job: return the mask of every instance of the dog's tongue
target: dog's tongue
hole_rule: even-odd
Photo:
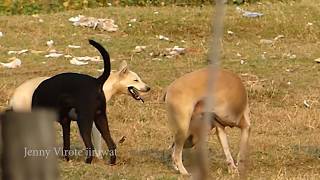
[[[137,91],[136,93],[135,96],[136,94],[136,99],[142,101],[140,102],[144,103],[144,100],[143,99]]]
[[[144,102],[144,101],[139,95],[139,99],[143,104]]]
[[[137,91],[138,90],[133,89],[135,88],[130,88],[129,90],[134,98],[137,100],[140,100],[143,104],[144,102],[144,101]]]

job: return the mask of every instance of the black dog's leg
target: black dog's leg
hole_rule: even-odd
[[[116,163],[116,145],[113,140],[111,136],[108,124],[108,121],[105,113],[101,112],[103,113],[98,114],[96,118],[95,119],[95,123],[97,128],[101,134],[107,145],[109,150],[110,159],[110,163],[111,165],[115,165]]]
[[[86,147],[86,160],[85,162],[90,164],[92,162],[94,154],[94,148],[93,144],[91,140],[91,134],[92,130],[93,120],[94,115],[92,113],[91,115],[87,114],[80,114],[79,112],[77,122],[80,132],[82,138]]]
[[[69,161],[70,142],[70,125],[71,121],[69,119],[65,118],[64,117],[60,123],[62,127],[63,131],[63,154],[67,162],[68,161]]]

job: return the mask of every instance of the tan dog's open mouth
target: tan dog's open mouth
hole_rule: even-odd
[[[134,99],[139,100],[143,103],[144,103],[144,101],[140,95],[139,90],[138,90],[135,88],[131,86],[127,88],[129,89],[128,90]]]

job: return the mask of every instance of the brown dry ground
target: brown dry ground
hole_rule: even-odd
[[[103,161],[96,160],[92,165],[84,164],[84,157],[73,157],[69,163],[59,158],[59,167],[62,179],[176,179],[180,177],[171,167],[170,152],[168,148],[173,141],[167,125],[166,113],[161,97],[166,86],[179,76],[205,66],[212,13],[212,7],[167,7],[151,8],[129,7],[125,8],[109,7],[110,8],[91,9],[80,11],[71,11],[35,17],[29,16],[0,16],[0,31],[4,32],[4,37],[0,38],[0,53],[1,61],[5,61],[11,57],[6,51],[25,49],[47,51],[46,41],[52,39],[56,42],[55,49],[76,56],[97,55],[96,50],[88,45],[87,38],[93,38],[101,42],[110,51],[114,70],[122,60],[127,60],[132,70],[138,73],[152,88],[151,93],[145,97],[145,105],[127,96],[115,96],[109,103],[109,122],[113,137],[117,141],[123,136],[127,137],[124,143],[118,145],[119,164],[111,167],[106,164],[107,158]],[[252,131],[250,142],[250,156],[249,179],[320,179],[320,173],[320,102],[320,65],[312,61],[320,56],[320,14],[320,3],[316,0],[305,0],[297,3],[264,3],[244,6],[245,9],[263,12],[264,17],[249,19],[243,17],[236,12],[234,6],[228,6],[225,21],[225,30],[223,43],[222,66],[241,75],[248,89],[251,109]],[[52,75],[63,72],[78,72],[98,76],[102,63],[91,63],[85,66],[73,66],[66,58],[46,59],[43,54],[28,54],[16,56],[23,61],[22,67],[15,69],[0,68],[0,110],[7,108],[7,101],[15,87],[31,77]],[[91,29],[72,26],[68,21],[69,17],[81,14],[89,16],[114,18],[120,30],[114,33],[109,33]],[[212,179],[230,179],[235,177],[227,173],[224,154],[213,131],[209,140],[210,156],[209,160]],[[162,57],[158,61],[149,56],[150,52],[163,52],[165,48],[175,45],[188,48],[185,55],[170,59]],[[238,151],[239,129],[227,129],[234,157]],[[72,129],[72,149],[83,149],[75,123]],[[281,34],[285,37],[272,44],[260,44],[260,39],[272,39]],[[139,54],[131,52],[136,45],[147,45],[147,50]],[[161,34],[169,37],[173,42],[161,41],[155,37]],[[57,142],[61,145],[61,128],[57,125]],[[82,45],[81,49],[67,49],[68,44]],[[130,28],[128,24],[133,17],[138,19]],[[302,104],[305,99],[312,106],[308,109]],[[187,167],[191,152],[185,156]],[[227,30],[234,32],[233,36],[228,34]],[[43,19],[44,23],[39,23],[39,18]],[[240,59],[244,60],[244,64],[240,64]],[[160,14],[153,14],[156,10]],[[290,58],[293,54],[297,58]]]

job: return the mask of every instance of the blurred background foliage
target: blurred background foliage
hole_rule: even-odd
[[[67,10],[77,10],[85,8],[90,8],[112,6],[165,6],[169,5],[188,6],[197,6],[208,5],[212,4],[215,0],[0,0],[0,14],[3,15],[28,14],[49,13]],[[230,4],[234,4],[255,3],[262,0],[225,0]],[[270,1],[295,1],[293,0],[267,0]]]

